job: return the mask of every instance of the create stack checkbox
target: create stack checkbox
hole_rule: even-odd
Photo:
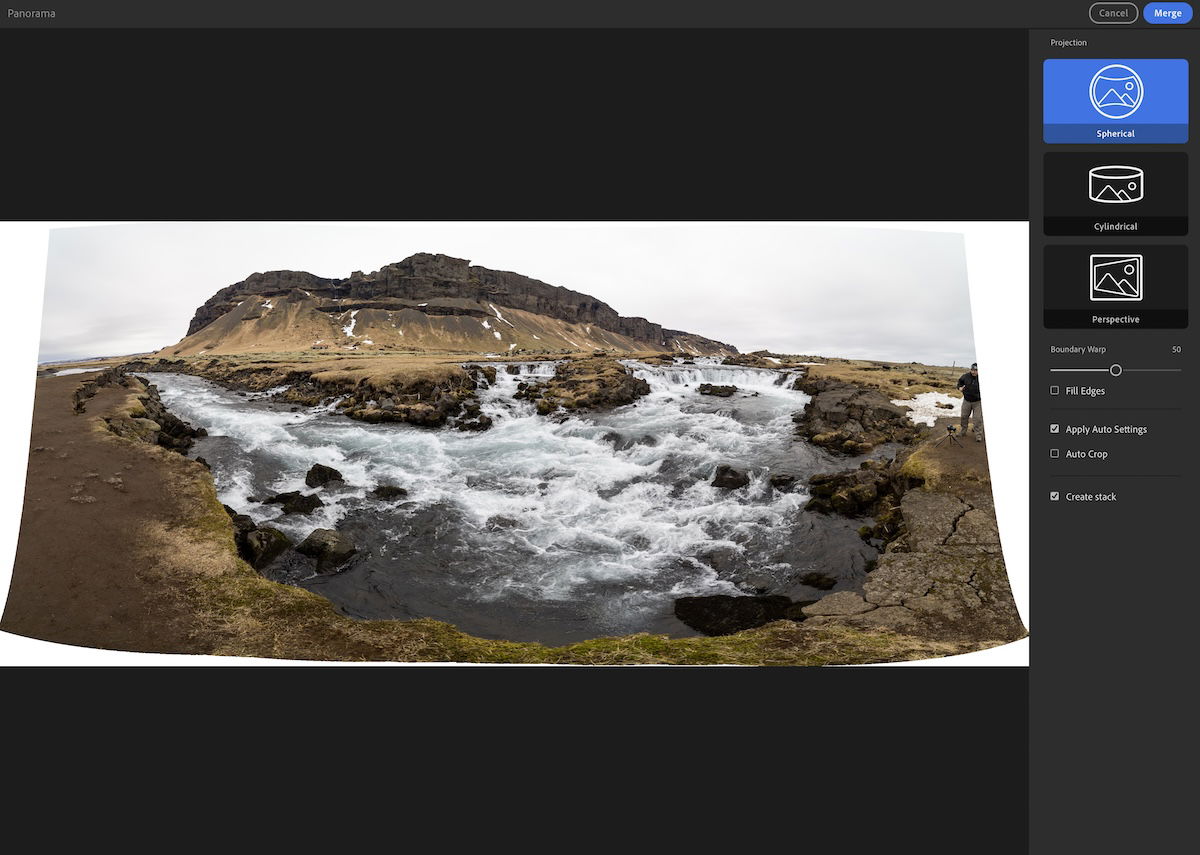
[[[1059,501],[1060,494],[1059,491],[1049,491],[1049,501]]]

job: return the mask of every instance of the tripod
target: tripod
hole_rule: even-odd
[[[964,447],[958,438],[953,427],[947,427],[947,434],[934,444],[934,447],[939,447],[948,442],[952,445],[962,448]]]

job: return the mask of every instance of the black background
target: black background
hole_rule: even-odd
[[[6,81],[2,219],[214,219],[959,220],[1027,219],[1024,31],[878,31],[23,31],[0,31],[0,79]],[[802,849],[819,826],[843,829],[852,851],[873,839],[932,852],[1021,852],[1026,846],[1028,671],[1022,668],[631,669],[291,668],[8,670],[12,727],[54,731],[56,750],[86,744],[58,778],[95,795],[105,791],[99,771],[130,762],[115,746],[137,752],[146,783],[168,778],[158,797],[187,804],[195,787],[174,784],[183,768],[235,805],[258,798],[284,822],[316,800],[342,829],[370,813],[368,771],[420,798],[395,797],[398,831],[430,801],[453,812],[442,832],[448,844],[475,830],[509,843],[566,819],[579,822],[554,848],[632,844],[616,831],[641,820],[655,827],[647,843],[677,850],[730,833],[739,850],[776,841]],[[980,193],[979,163],[987,162],[988,193]]]
[[[0,77],[6,85],[5,192],[0,195],[0,217],[8,219],[383,219],[732,219],[1024,220],[1027,216],[1024,71],[1026,48],[1022,31],[639,31],[635,30],[439,31],[0,31]],[[980,157],[986,157],[988,193],[980,193]]]

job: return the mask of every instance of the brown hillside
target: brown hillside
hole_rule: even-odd
[[[736,347],[685,332],[670,330],[642,318],[623,317],[597,298],[515,274],[493,271],[442,255],[420,254],[367,275],[357,272],[342,281],[289,270],[255,275],[219,291],[197,310],[184,340],[158,351],[159,356],[277,352],[401,350],[509,354],[571,351],[668,352],[690,355],[728,355],[738,353]]]

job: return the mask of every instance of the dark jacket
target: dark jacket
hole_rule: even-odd
[[[980,393],[979,378],[968,372],[958,379],[957,387],[963,392],[964,401],[977,402],[981,400]]]

